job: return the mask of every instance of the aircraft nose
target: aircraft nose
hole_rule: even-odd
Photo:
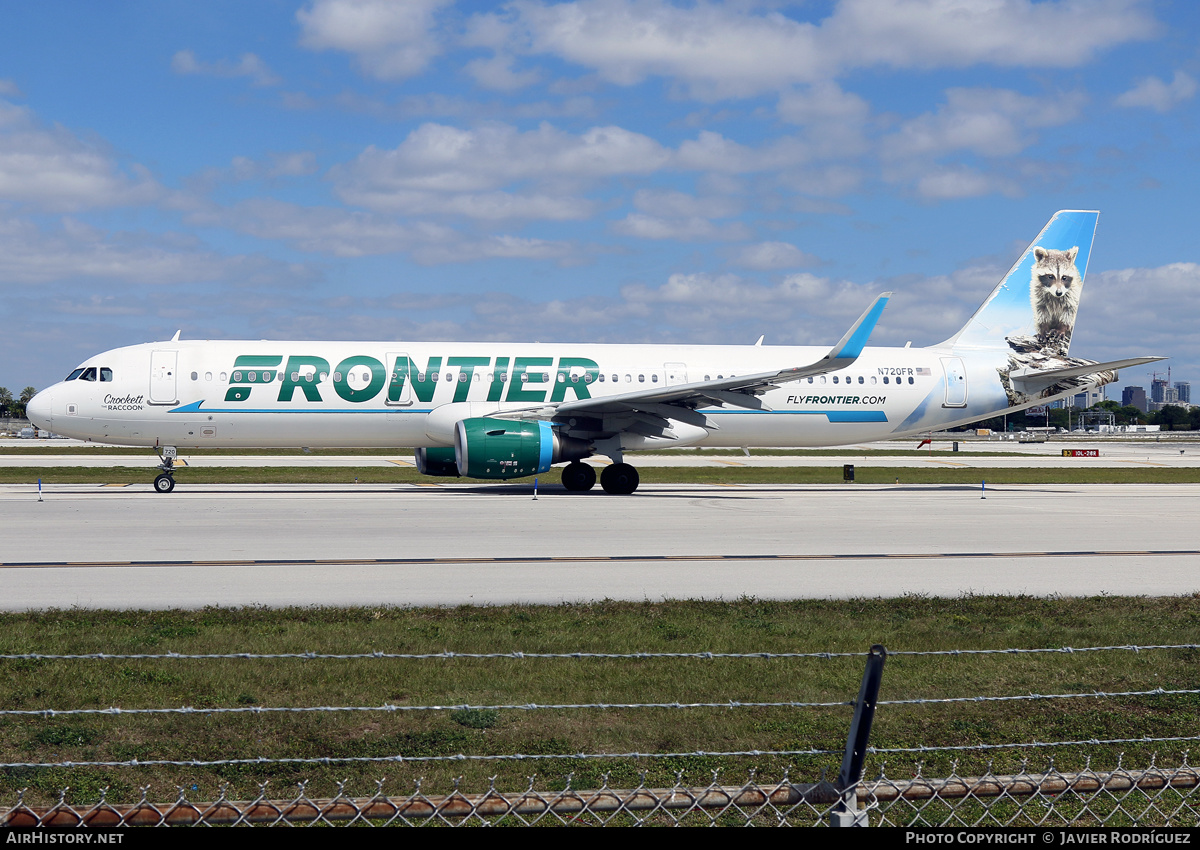
[[[27,418],[35,425],[45,430],[51,430],[52,412],[52,394],[48,391],[42,391],[34,396],[28,403],[26,407]]]

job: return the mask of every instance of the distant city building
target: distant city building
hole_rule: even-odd
[[[1068,405],[1080,409],[1088,409],[1104,400],[1103,389],[1098,387],[1089,389],[1070,397],[1066,400]]]
[[[1144,388],[1137,386],[1126,386],[1122,392],[1122,406],[1132,406],[1143,412],[1148,412],[1148,402]]]
[[[1174,388],[1177,394],[1177,401],[1189,404],[1191,403],[1190,392],[1190,382],[1184,381],[1174,383]]]
[[[1154,379],[1152,385],[1151,399],[1149,405],[1150,411],[1159,411],[1164,407],[1170,405],[1178,406],[1179,402],[1178,391],[1175,387],[1170,386],[1166,380],[1160,379]]]

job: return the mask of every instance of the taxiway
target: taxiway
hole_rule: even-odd
[[[0,508],[6,519],[1,609],[16,610],[56,607],[151,608],[250,605],[435,605],[574,602],[598,599],[884,597],[906,594],[1171,595],[1200,592],[1200,539],[1194,530],[1200,485],[1007,485],[986,490],[951,485],[899,486],[645,485],[631,498],[544,488],[535,501],[528,485],[190,485],[164,497],[145,488],[63,484],[48,488],[39,503],[35,487],[0,485]]]

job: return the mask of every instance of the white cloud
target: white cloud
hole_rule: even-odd
[[[58,229],[44,229],[25,219],[0,219],[0,281],[21,284],[41,284],[80,278],[102,279],[111,282],[157,286],[218,281],[244,283],[275,283],[295,277],[309,277],[296,267],[270,260],[248,256],[225,256],[197,247],[182,247],[168,236],[122,233],[111,234],[67,218]]]
[[[704,218],[669,219],[637,213],[631,213],[611,226],[613,231],[619,234],[643,239],[693,241],[738,241],[750,238],[750,230],[745,226],[737,222],[718,225]]]
[[[676,160],[682,167],[702,171],[736,173],[754,170],[757,163],[761,161],[760,153],[755,149],[736,142],[716,132],[704,130],[700,132],[695,140],[685,140],[680,145]]]
[[[1015,161],[1016,157],[1039,141],[1037,130],[1067,124],[1081,116],[1087,97],[1079,91],[1039,97],[1024,95],[1010,90],[986,88],[954,88],[946,90],[944,103],[935,110],[903,122],[893,132],[878,140],[883,178],[892,183],[911,185],[919,197],[931,200],[952,200],[998,193],[1010,196],[1021,195],[1022,185],[1032,180],[1045,180],[1051,169],[1044,163]],[[981,158],[987,162],[967,164],[971,158]]]
[[[706,218],[724,218],[736,215],[741,211],[741,205],[733,198],[708,196],[700,197],[677,191],[641,189],[634,193],[633,204],[639,211],[655,216],[675,218],[701,217]]]
[[[1133,108],[1148,108],[1164,114],[1175,106],[1193,97],[1197,90],[1197,82],[1193,77],[1182,71],[1176,71],[1171,84],[1154,77],[1147,77],[1140,80],[1134,88],[1118,97],[1115,102],[1117,106]]]
[[[190,223],[208,226],[225,226],[260,238],[288,242],[301,251],[330,254],[341,257],[355,257],[407,252],[418,246],[434,243],[455,241],[458,237],[451,230],[427,223],[404,224],[384,216],[329,207],[306,207],[269,199],[251,199],[227,209],[210,208],[192,213],[188,218]]]
[[[847,68],[883,64],[898,68],[960,68],[984,63],[1004,67],[1058,68],[1076,67],[1091,60],[1095,52],[1128,42],[1147,39],[1158,32],[1158,24],[1139,0],[1062,0],[1055,2],[1017,0],[843,0],[821,28],[833,39],[840,62]]]
[[[791,169],[779,175],[776,179],[776,184],[806,196],[825,198],[843,196],[855,191],[863,182],[866,176],[863,168],[856,166],[835,163],[798,169]],[[805,210],[813,212],[830,212],[832,208],[825,203],[814,205],[806,201],[793,202],[793,207],[799,211]]]
[[[186,49],[177,52],[172,58],[171,67],[175,73],[186,75],[201,75],[229,78],[246,77],[256,86],[272,86],[281,83],[280,78],[270,71],[265,62],[254,53],[243,53],[236,62],[224,59],[211,63],[199,61],[192,50]]]
[[[18,86],[13,80],[0,78],[0,96],[7,97],[21,97],[21,92]]]
[[[427,265],[437,265],[458,263],[489,259],[522,259],[570,261],[574,253],[574,248],[570,243],[505,235],[500,235],[478,240],[463,240],[450,244],[420,246],[411,253],[417,262]]]
[[[68,212],[91,208],[144,204],[159,198],[163,191],[141,166],[130,166],[131,175],[124,173],[110,155],[93,144],[86,143],[65,129],[42,127],[28,109],[0,100],[0,199],[42,210]]]
[[[686,83],[696,97],[745,97],[794,85],[829,80],[849,70],[884,65],[900,68],[957,68],[984,63],[1008,67],[1076,67],[1107,47],[1149,37],[1157,30],[1154,18],[1135,0],[1036,2],[1029,0],[841,0],[826,19],[811,24],[753,4],[720,5],[704,1],[679,7],[665,0],[584,0],[551,4],[526,0],[509,5],[503,12],[475,16],[468,26],[474,42],[507,51],[554,56],[590,69],[616,85],[633,85],[655,75]]]
[[[437,13],[451,0],[404,0],[398,3],[387,0],[317,0],[296,12],[302,30],[301,45],[316,50],[334,49],[354,54],[363,70],[369,75],[386,80],[401,80],[421,73],[442,49],[435,31]]]
[[[425,210],[487,219],[543,217],[558,220],[588,216],[591,205],[574,197],[576,188],[601,178],[651,173],[667,164],[672,154],[649,137],[614,127],[595,127],[579,135],[568,134],[544,123],[535,130],[521,132],[511,126],[492,124],[467,131],[439,124],[423,124],[395,149],[384,151],[371,146],[350,163],[330,169],[336,192],[345,202],[380,211],[418,211],[422,202],[429,204]],[[540,190],[504,194],[495,191],[514,182],[542,186]]]
[[[298,176],[306,176],[314,174],[317,170],[315,153],[304,151],[299,152],[275,153],[269,155],[266,168],[267,177]]]
[[[677,273],[657,288],[635,283],[621,288],[616,312],[637,316],[643,321],[633,327],[650,327],[659,339],[743,341],[750,342],[762,332],[775,343],[806,344],[832,344],[846,327],[865,310],[878,291],[875,284],[864,285],[801,273],[790,275],[777,284],[765,285],[733,274]]]
[[[624,2],[620,0],[584,0],[580,2],[551,5],[524,3],[516,4],[523,36],[531,53],[547,53],[595,70],[602,78],[620,85],[633,85],[654,74],[682,79],[714,96],[746,95],[792,80],[823,76],[816,26],[794,21],[776,13],[757,15],[703,3],[687,9],[657,2]]]
[[[431,265],[493,259],[547,259],[565,262],[574,258],[575,250],[571,243],[504,235],[480,237],[469,236],[447,227],[425,221],[399,221],[387,215],[329,207],[306,207],[270,199],[261,198],[243,201],[229,208],[206,205],[189,213],[186,220],[193,225],[227,227],[259,238],[286,242],[301,251],[347,258],[405,253],[420,264]]]
[[[837,84],[829,81],[820,81],[807,88],[784,91],[780,96],[777,108],[780,118],[791,123],[800,124],[816,123],[823,125],[831,122],[861,124],[869,118],[870,106],[861,96],[843,91]]]
[[[1093,337],[1118,339],[1147,350],[1141,353],[1168,355],[1176,353],[1183,340],[1200,341],[1200,331],[1195,327],[1194,316],[1200,314],[1200,263],[1180,262],[1157,267],[1110,270],[1087,275],[1082,298],[1078,328]]]
[[[1061,125],[1072,121],[1079,116],[1086,99],[1082,93],[1071,93],[1043,98],[1031,97],[1008,90],[981,88],[953,88],[946,91],[946,101],[936,112],[924,114],[902,124],[898,130],[882,142],[884,156],[889,158],[934,157],[953,152],[964,151],[987,157],[1007,157],[1019,153],[1036,140],[1029,129]]]
[[[466,65],[466,71],[481,88],[506,92],[512,92],[533,84],[541,78],[541,73],[534,69],[518,72],[513,69],[514,58],[500,53],[490,58],[473,60]]]
[[[870,105],[861,96],[845,92],[833,82],[820,82],[802,90],[792,90],[781,93],[777,107],[778,116],[786,122],[801,125],[807,129],[805,137],[808,146],[814,154],[834,158],[842,158],[867,152],[869,145],[866,134],[871,117]]]
[[[802,251],[793,244],[781,242],[764,242],[747,246],[738,253],[734,261],[738,265],[745,268],[757,270],[777,270],[815,265],[819,262],[818,258]]]
[[[955,200],[986,195],[998,192],[1011,197],[1020,195],[1020,186],[1014,181],[1001,175],[984,173],[978,170],[965,166],[935,166],[918,177],[915,183],[917,194],[929,200]]]
[[[798,137],[786,136],[778,138],[760,147],[752,147],[741,144],[712,131],[701,131],[695,140],[685,140],[680,145],[674,162],[679,168],[709,172],[732,173],[743,173],[787,168],[810,161],[817,155],[817,150],[807,141]]]
[[[487,192],[481,193],[442,193],[400,190],[395,192],[374,194],[369,199],[347,196],[374,210],[418,216],[455,216],[488,222],[537,220],[550,221],[584,220],[594,213],[595,204],[583,198],[568,196],[556,196],[540,193]]]

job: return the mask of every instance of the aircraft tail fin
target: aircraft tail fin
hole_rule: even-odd
[[[1010,349],[1019,352],[1043,352],[1065,357],[1069,348],[1099,213],[1095,211],[1067,211],[1056,213],[963,328],[939,347]]]

